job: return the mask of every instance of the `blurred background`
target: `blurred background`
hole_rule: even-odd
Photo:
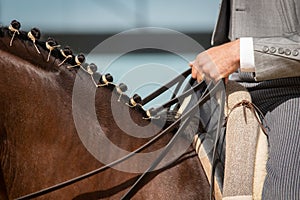
[[[49,36],[53,37],[63,46],[67,45],[71,46],[74,52],[82,52],[87,54],[88,62],[100,62],[104,55],[100,55],[98,51],[93,51],[97,45],[114,35],[123,31],[135,28],[150,27],[157,27],[171,29],[187,35],[196,41],[205,49],[210,47],[211,36],[217,17],[219,5],[219,0],[112,0],[53,0],[49,1],[43,0],[0,0],[0,23],[7,26],[14,19],[20,21],[22,25],[21,29],[28,31],[33,27],[39,27],[45,40]],[[109,66],[100,66],[100,71],[108,71],[114,75],[116,82],[120,82],[130,70],[130,76],[126,78],[127,82],[134,77],[141,76],[145,83],[131,83],[138,86],[131,86],[131,93],[135,93],[143,84],[147,85],[147,89],[140,92],[145,94],[172,78],[177,74],[188,68],[188,61],[194,58],[197,54],[191,51],[187,48],[185,53],[188,55],[187,59],[183,59],[173,53],[153,50],[154,51],[144,51],[129,53],[125,56],[121,56],[117,61],[111,62]],[[139,70],[138,74],[132,73],[132,69],[137,69],[137,65],[152,69],[153,74],[147,71],[143,75],[143,70]],[[163,66],[172,72],[157,73],[156,70]],[[149,82],[153,83],[153,87],[149,88]],[[152,80],[156,76],[159,80]],[[141,32],[140,34],[153,34]],[[114,55],[113,51],[108,53]],[[168,33],[172,38],[172,33]]]

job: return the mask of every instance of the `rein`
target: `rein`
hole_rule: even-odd
[[[147,174],[151,171],[155,169],[155,168],[161,161],[166,155],[173,146],[174,144],[181,134],[189,124],[191,119],[193,119],[189,116],[194,116],[192,115],[196,114],[197,108],[201,106],[208,100],[209,100],[210,96],[216,94],[216,93],[219,89],[220,86],[224,84],[224,80],[220,80],[211,90],[209,93],[207,88],[203,94],[194,106],[187,111],[182,117],[175,122],[173,123],[175,123],[179,120],[184,120],[183,125],[179,127],[179,128],[176,133],[165,147],[161,153],[158,157],[152,164],[139,178],[132,186],[125,195],[121,198],[122,200],[129,199],[134,195],[136,187]],[[222,113],[220,113],[220,117],[218,123],[218,130],[217,137],[220,130],[219,127],[223,126],[222,125]],[[225,103],[225,98],[222,98],[222,102],[224,106]],[[221,95],[225,97],[225,93],[223,90]],[[215,145],[214,151],[216,150],[216,146]],[[213,84],[211,82],[209,85]]]
[[[209,93],[208,90],[212,84],[212,82],[208,85],[202,96],[194,106],[181,116],[164,130],[149,141],[137,149],[133,151],[127,155],[104,166],[97,169],[61,183],[54,185],[36,192],[32,193],[16,198],[16,200],[25,200],[39,197],[41,196],[68,186],[75,183],[97,174],[122,162],[130,158],[143,150],[159,139],[161,137],[170,131],[174,130],[182,121],[184,121],[182,127],[181,125],[176,133],[164,149],[159,156],[153,163],[139,178],[130,189],[122,198],[123,199],[128,198],[129,195],[133,195],[132,193],[144,176],[156,167],[169,151],[175,142],[178,137],[185,129],[191,120],[190,116],[195,114],[197,107],[201,106],[213,95],[218,91],[218,87],[224,82],[219,81],[212,89]],[[164,92],[170,87],[177,83],[176,92],[173,93],[173,98],[163,105],[159,107],[152,110],[152,114],[157,114],[164,109],[169,108],[174,104],[182,100],[192,93],[204,88],[206,86],[205,81],[197,84],[177,97],[175,97],[179,89],[183,82],[182,77],[187,77],[188,73],[190,73],[190,69],[189,69],[176,78],[147,97],[146,96],[146,100],[142,101],[144,105]]]
[[[175,98],[178,92],[186,77],[191,74],[191,68],[189,68],[189,69],[183,72],[183,73],[176,77],[168,83],[163,86],[146,97],[142,100],[141,104],[144,105],[151,101],[155,98],[160,95],[166,91],[171,87],[175,85],[176,83],[178,84],[173,94],[172,99]]]
[[[172,99],[167,102],[161,106],[160,106],[156,108],[150,108],[148,111],[151,116],[156,114],[164,110],[164,109],[168,109],[173,105],[176,103],[182,102],[186,97],[197,91],[201,89],[204,89],[206,85],[204,81],[194,86],[190,89],[181,94],[179,97],[175,98]]]
[[[191,115],[195,114],[197,107],[202,106],[206,101],[210,99],[210,95],[214,95],[218,90],[218,87],[223,83],[220,81],[211,89],[210,93],[208,90],[209,86],[213,84],[211,83],[208,85],[202,96],[194,106],[181,116],[164,130],[149,141],[137,149],[125,156],[117,160],[97,169],[74,178],[47,188],[16,198],[16,200],[25,200],[39,197],[41,196],[68,186],[82,180],[97,174],[122,162],[130,158],[136,154],[140,152],[149,146],[161,137],[170,131],[174,130],[183,120],[184,122],[182,126],[181,126],[159,156],[153,163],[139,178],[136,182],[130,189],[122,198],[123,199],[128,198],[129,195],[133,195],[132,193],[139,183],[147,173],[156,167],[168,152],[169,151],[180,134],[187,126],[189,124]],[[178,97],[171,99],[172,103],[176,99],[182,98],[183,95],[191,94],[196,88],[198,89],[204,86],[204,81],[201,82]]]
[[[212,167],[210,181],[211,181],[210,190],[210,200],[214,200],[214,182],[215,172],[217,164],[221,162],[221,161],[217,156],[217,147],[219,146],[220,140],[222,137],[222,132],[223,120],[225,103],[226,94],[224,90],[221,90],[220,97],[221,102],[220,105],[220,111],[218,119],[217,129],[213,151],[212,160]]]
[[[16,198],[16,200],[25,200],[35,198],[49,193],[60,189],[68,186],[82,180],[97,174],[122,162],[126,160],[145,149],[161,137],[167,133],[173,130],[179,125],[182,120],[186,120],[195,109],[196,105],[195,104],[194,109],[189,110],[186,114],[185,114],[180,117],[174,122],[170,125],[164,130],[149,141],[137,149],[133,151],[127,155],[117,160],[97,169],[74,178],[66,181],[35,192]],[[194,90],[204,86],[204,81],[203,81],[181,95],[170,100],[172,102],[178,102],[180,97],[180,99],[187,95],[187,94],[191,94]],[[206,95],[206,96],[202,98],[202,104],[209,99],[209,94]],[[180,79],[177,77],[171,83],[175,84],[179,81],[174,81]],[[162,87],[166,88],[166,85]],[[168,83],[169,85],[170,87],[170,83]]]

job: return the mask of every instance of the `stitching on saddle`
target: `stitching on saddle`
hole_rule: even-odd
[[[254,104],[251,102],[247,100],[242,100],[242,101],[234,105],[227,116],[225,121],[227,122],[229,116],[232,112],[235,109],[241,106],[243,107],[243,113],[245,121],[246,124],[247,122],[246,108],[250,110],[253,114],[259,125],[263,131],[266,136],[268,137],[267,130],[269,130],[269,128],[263,114],[259,108]],[[259,116],[263,122],[262,123],[258,117],[259,114]]]

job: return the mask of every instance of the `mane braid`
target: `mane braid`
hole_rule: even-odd
[[[21,25],[16,29],[12,29],[13,23],[19,23],[17,20],[13,20],[10,26],[6,26],[4,27],[0,25],[0,43],[3,43],[0,48],[8,52],[32,63],[44,70],[52,72],[65,71],[69,71],[74,76],[78,70],[83,70],[86,74],[90,76],[96,87],[105,87],[120,96],[119,97],[118,101],[141,113],[142,113],[144,119],[155,119],[148,116],[146,112],[140,103],[133,105],[131,103],[135,97],[140,95],[136,94],[131,98],[126,95],[127,86],[123,83],[119,85],[114,84],[112,76],[109,74],[101,74],[97,72],[96,73],[97,67],[94,63],[89,64],[85,62],[85,58],[83,54],[74,55],[69,46],[67,46],[62,49],[58,43],[54,39],[50,37],[45,41],[39,40],[41,34],[38,28],[34,28],[27,32],[19,29]],[[24,45],[25,49],[17,49],[13,47],[21,42]],[[36,61],[39,59],[34,58],[31,51],[35,51],[37,57],[40,56],[40,62]],[[25,54],[31,54],[26,57]],[[7,45],[5,41],[11,41],[7,43]],[[28,52],[21,52],[26,51]]]

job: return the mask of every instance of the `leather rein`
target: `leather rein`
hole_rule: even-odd
[[[163,110],[167,109],[169,110],[171,106],[177,103],[177,107],[179,107],[181,101],[193,93],[199,90],[205,90],[195,105],[179,117],[175,121],[154,137],[149,141],[135,150],[128,154],[106,165],[94,170],[74,178],[40,190],[20,197],[16,198],[16,200],[26,200],[39,197],[41,196],[63,188],[80,181],[97,174],[122,162],[132,157],[143,150],[148,147],[164,135],[175,129],[181,122],[182,124],[174,135],[168,143],[164,148],[161,153],[151,165],[138,179],[126,193],[121,199],[127,199],[135,194],[135,190],[138,184],[145,176],[147,174],[155,168],[166,155],[172,147],[181,134],[185,129],[188,125],[191,119],[190,115],[191,116],[197,112],[197,108],[201,106],[220,90],[220,87],[224,84],[224,80],[220,80],[213,86],[212,80],[208,85],[203,81],[188,89],[178,96],[177,95],[182,85],[185,80],[191,73],[191,69],[188,69],[168,83],[163,86],[146,97],[142,100],[141,104],[144,105],[151,101],[166,91],[173,86],[177,84],[177,85],[170,100],[161,106],[151,109],[151,114],[156,115]],[[222,122],[221,117],[222,113],[220,113],[219,124],[217,132],[221,126]],[[195,81],[194,79],[190,79],[189,84],[192,85]],[[224,104],[225,100],[222,100],[221,105]],[[225,92],[222,89],[221,92]],[[215,145],[214,149],[215,151],[216,147]],[[217,136],[221,134],[217,134]]]

